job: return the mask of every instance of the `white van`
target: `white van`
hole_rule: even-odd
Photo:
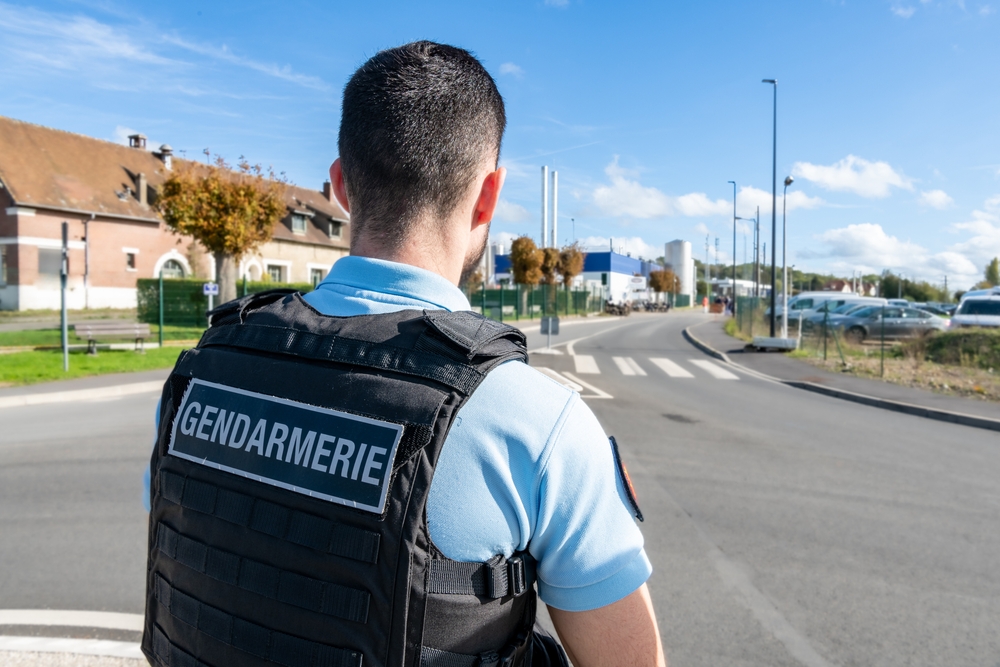
[[[863,298],[852,292],[816,291],[802,292],[788,299],[789,322],[798,321],[805,312],[807,316],[828,301],[837,299],[841,300],[841,304],[847,299],[854,299]],[[779,299],[776,310],[778,320],[785,314]]]

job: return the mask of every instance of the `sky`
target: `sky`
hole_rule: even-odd
[[[508,126],[500,158],[509,175],[492,229],[494,240],[507,243],[520,234],[541,238],[541,166],[559,171],[559,242],[620,249],[650,259],[663,255],[665,241],[691,240],[696,257],[729,264],[733,255],[733,184],[738,217],[753,218],[759,205],[761,234],[770,248],[774,87],[761,79],[777,79],[777,216],[780,261],[783,179],[795,178],[787,193],[787,263],[801,270],[841,274],[893,272],[962,290],[981,279],[986,263],[1000,251],[1000,0],[831,0],[663,2],[572,0],[469,2],[310,3],[245,1],[130,3],[113,0],[56,0],[27,3],[0,1],[0,115],[118,142],[137,131],[189,158],[204,158],[203,151],[271,166],[299,185],[320,188],[335,157],[342,87],[355,69],[379,50],[422,38],[448,43],[473,51],[495,78],[506,103]],[[739,263],[753,250],[749,223],[737,221],[735,252]]]

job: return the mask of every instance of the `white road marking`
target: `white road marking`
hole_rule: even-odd
[[[574,357],[575,369],[577,373],[584,374],[600,374],[601,372],[593,356],[589,355],[575,355]]]
[[[591,395],[583,395],[582,398],[599,399],[612,399],[613,396],[582,380],[568,372],[563,373],[563,375],[572,381],[581,385],[594,393]]]
[[[648,374],[635,361],[632,357],[613,357],[613,360],[623,375],[632,376],[645,376]]]
[[[637,375],[642,376],[646,376],[647,374],[643,368],[631,357],[625,357],[626,361],[630,367],[634,370]]]
[[[138,643],[105,640],[38,637],[0,636],[0,651],[25,652],[67,653],[106,656],[137,659],[145,660]]]
[[[584,387],[570,380],[563,375],[552,369],[544,367],[535,367],[539,372],[547,376],[562,385],[570,389],[579,393],[582,393]]]
[[[689,360],[691,364],[695,365],[711,374],[715,379],[734,380],[739,380],[738,376],[723,368],[711,361],[707,360]]]
[[[672,378],[693,378],[694,375],[676,363],[666,358],[650,358],[650,361]]]
[[[123,613],[92,611],[34,609],[0,609],[0,626],[22,625],[41,626],[59,626],[97,628],[136,631],[143,631],[144,615]]]
[[[0,397],[0,408],[56,403],[117,397],[141,393],[162,391],[165,381],[151,381],[98,388],[29,394]]]

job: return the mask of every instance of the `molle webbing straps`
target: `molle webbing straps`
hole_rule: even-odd
[[[363,657],[360,652],[329,646],[265,628],[203,603],[174,587],[160,575],[155,575],[154,595],[157,601],[177,620],[224,644],[264,660],[291,667],[361,667]],[[159,657],[166,666],[177,667],[172,660],[176,651],[171,651],[167,656]],[[154,652],[159,643],[154,641]]]
[[[362,623],[367,621],[370,599],[369,593],[333,583],[325,582],[284,570],[207,545],[180,534],[161,522],[157,527],[157,548],[167,556],[206,576],[256,594],[310,611]]]
[[[451,561],[453,560],[431,560],[428,582],[428,594],[448,594],[473,595],[495,599],[520,595],[528,590],[534,582],[534,573],[533,560],[516,554],[507,560],[501,555],[495,556],[485,563]]]
[[[336,523],[301,511],[289,509],[276,504],[161,470],[159,477],[160,494],[167,500],[188,509],[203,513],[240,526],[322,552],[370,563],[377,563],[380,538],[378,533]]]
[[[218,345],[235,347],[271,353],[288,354],[303,358],[344,363],[378,370],[389,371],[433,380],[467,395],[471,393],[483,379],[484,374],[469,365],[425,352],[394,347],[383,343],[376,343],[331,335],[317,334],[297,329],[251,324],[250,323],[212,327],[203,334],[198,347]]]

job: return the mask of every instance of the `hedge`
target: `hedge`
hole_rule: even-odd
[[[985,369],[1000,369],[1000,329],[960,329],[941,333],[928,338],[926,352],[928,359],[937,363],[977,367]]]

